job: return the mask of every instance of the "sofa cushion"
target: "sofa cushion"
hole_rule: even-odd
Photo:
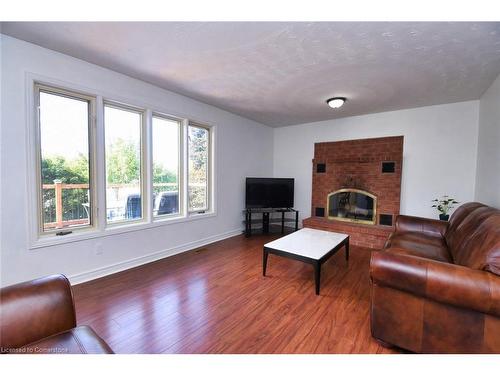
[[[479,244],[475,243],[475,246],[470,247],[472,237],[474,233],[479,227],[483,221],[492,216],[499,213],[499,211],[491,207],[483,206],[475,209],[468,214],[457,227],[453,235],[446,240],[450,254],[455,262],[463,256],[461,252],[468,252],[474,250]]]
[[[458,227],[469,214],[473,211],[481,207],[485,207],[486,206],[478,202],[471,202],[460,205],[451,216],[448,225],[448,227],[445,233],[445,239],[449,247],[452,239],[456,232]]]
[[[500,276],[500,210],[495,210],[495,212],[490,214],[487,218],[480,222],[476,228],[469,236],[459,248],[454,257],[454,263],[474,269],[488,271]]]
[[[407,232],[418,233],[423,234],[427,236],[432,236],[440,238],[444,236],[448,226],[448,222],[432,219],[413,216],[405,215],[398,215],[395,222],[395,231],[399,233],[403,232]]]
[[[446,244],[443,239],[432,235],[427,235],[422,233],[408,232],[401,232],[403,233],[394,232],[386,243],[387,251],[395,253],[410,255],[446,262],[451,262],[452,260],[447,248]]]
[[[447,263],[451,263],[451,258],[447,252],[446,248],[441,248],[433,246],[428,244],[418,243],[404,243],[400,245],[393,245],[389,248],[384,251],[395,254],[409,255]]]
[[[109,354],[113,352],[109,346],[88,326],[79,326],[77,327],[32,343],[16,350],[16,353],[23,354]]]
[[[393,232],[389,237],[387,242],[386,247],[393,246],[396,242],[401,241],[407,241],[423,243],[427,243],[433,245],[439,246],[446,247],[446,244],[443,237],[439,237],[416,232]]]

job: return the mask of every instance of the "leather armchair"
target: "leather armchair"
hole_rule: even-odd
[[[76,316],[70,283],[64,275],[54,275],[2,288],[0,292],[0,349],[2,353],[38,354],[89,353],[95,354],[104,353],[113,353],[109,346],[88,326],[76,326]]]
[[[400,215],[397,219],[395,230],[387,242],[384,250],[372,253],[370,272],[372,283],[371,310],[371,324],[372,336],[385,343],[415,352],[438,353],[500,353],[500,276],[499,271],[500,251],[500,211],[477,203],[469,203],[460,207],[452,217],[449,223],[435,220]]]

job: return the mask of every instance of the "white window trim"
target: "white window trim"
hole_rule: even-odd
[[[184,197],[186,197],[184,190],[185,181],[184,170],[185,161],[184,152],[184,143],[184,130],[185,124],[184,119],[156,111],[152,111],[150,118],[151,119],[149,129],[149,147],[148,147],[150,162],[148,163],[148,167],[152,168],[153,164],[153,144],[152,140],[153,132],[152,122],[154,117],[179,122],[178,137],[177,141],[178,145],[178,204],[179,212],[177,213],[160,215],[154,216],[153,211],[154,207],[151,207],[150,213],[152,222],[160,222],[177,218],[184,218],[186,211],[184,205]],[[150,174],[152,177],[147,181],[151,182],[150,191],[151,202],[154,195],[153,187],[153,174],[151,169]]]
[[[213,182],[215,174],[214,173],[213,158],[214,160],[213,148],[214,138],[213,134],[215,129],[211,126],[207,124],[200,122],[189,120],[187,122],[187,128],[190,126],[206,129],[208,132],[208,145],[209,149],[208,152],[208,156],[207,197],[207,208],[203,210],[189,210],[189,206],[187,209],[188,215],[202,215],[213,211],[213,206],[214,198],[213,194],[214,186]],[[187,150],[186,157],[186,171],[189,175],[189,150]],[[186,197],[188,197],[189,178],[187,175],[186,180]],[[186,149],[189,149],[187,142],[187,135],[186,138]],[[188,202],[188,199],[185,200]]]
[[[96,97],[88,94],[73,90],[69,90],[55,86],[49,86],[39,82],[34,82],[32,95],[33,107],[34,125],[32,131],[33,141],[32,154],[32,159],[34,163],[31,168],[35,173],[29,185],[35,190],[33,201],[36,207],[36,212],[33,216],[36,228],[36,235],[40,238],[52,236],[64,231],[79,232],[92,231],[98,227],[99,219],[97,213],[97,204],[96,163],[95,159],[96,141]],[[86,225],[64,228],[57,228],[45,231],[43,229],[43,214],[40,208],[43,202],[41,193],[43,184],[41,173],[41,160],[42,162],[40,115],[40,94],[43,92],[64,97],[83,100],[89,102],[87,128],[88,134],[89,166],[89,188],[91,205],[90,208],[90,224]]]
[[[137,107],[131,105],[105,99],[104,98],[103,105],[104,111],[106,107],[139,114],[141,122],[140,127],[140,185],[139,183],[141,202],[141,218],[137,219],[127,220],[127,219],[107,222],[107,214],[105,218],[106,227],[114,227],[147,222],[150,220],[149,213],[150,206],[149,199],[150,194],[148,189],[150,172],[149,165],[149,159],[147,153],[147,133],[146,126],[147,110],[143,108]],[[104,142],[106,141],[106,133],[105,135],[106,125],[103,118]],[[105,190],[104,210],[107,212],[107,205],[106,192]],[[104,147],[104,162],[106,165],[106,152]],[[107,182],[105,178],[105,188],[106,190]],[[103,113],[103,117],[105,117],[104,112]],[[105,177],[106,175],[106,168],[105,170]]]
[[[27,179],[27,201],[26,210],[28,238],[28,249],[33,250],[80,241],[138,231],[210,218],[217,216],[217,180],[216,167],[217,161],[216,132],[217,126],[168,108],[141,101],[130,97],[119,96],[115,94],[96,89],[30,72],[26,72],[26,130],[27,157],[26,161]],[[182,215],[163,217],[154,220],[152,216],[152,206],[148,198],[145,220],[123,223],[119,225],[106,225],[105,188],[105,177],[104,102],[123,103],[132,108],[141,108],[145,110],[145,116],[144,137],[147,151],[144,160],[146,164],[146,192],[150,197],[152,192],[151,167],[151,117],[153,113],[160,114],[174,118],[182,119],[182,154],[181,163],[187,163],[187,127],[189,122],[201,125],[210,129],[211,144],[210,159],[210,209],[204,213],[189,213],[187,207],[187,165],[182,167],[183,186]],[[95,225],[91,228],[82,228],[70,234],[63,236],[40,236],[38,232],[38,194],[36,164],[37,160],[36,143],[36,136],[37,122],[35,103],[35,83],[53,88],[57,88],[95,98],[94,143],[94,162],[95,208],[96,212],[94,217]]]

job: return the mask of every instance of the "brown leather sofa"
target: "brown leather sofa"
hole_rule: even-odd
[[[76,326],[76,319],[73,298],[70,283],[64,275],[54,275],[2,288],[0,292],[0,353],[37,354],[64,354],[68,353],[77,354],[90,354],[113,353],[109,346],[88,326]]]
[[[461,205],[447,222],[401,215],[397,218],[395,232],[389,237],[384,250],[372,253],[370,272],[372,283],[371,308],[371,329],[373,337],[385,343],[414,352],[437,353],[500,353],[500,210],[474,202]]]

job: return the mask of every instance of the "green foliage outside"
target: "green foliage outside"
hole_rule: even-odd
[[[119,139],[107,149],[106,162],[107,182],[113,184],[128,184],[140,181],[140,156],[134,143]],[[89,174],[88,159],[86,155],[81,154],[74,159],[69,160],[59,155],[45,157],[42,161],[42,184],[53,184],[56,179],[65,184],[89,184]],[[63,220],[86,218],[87,214],[81,203],[88,203],[88,189],[63,189]],[[153,167],[153,183],[177,183],[177,176],[175,171],[167,170],[163,165],[155,163]],[[45,189],[43,193],[44,211],[44,222],[55,222],[55,204],[54,189]],[[174,186],[167,187],[154,187],[155,192],[178,189]]]
[[[207,181],[208,163],[207,165],[209,139],[208,137],[209,133],[206,129],[195,127],[189,127],[188,138],[189,136],[189,178],[190,186],[188,186],[188,191],[189,207],[193,209],[201,209],[206,208],[207,204],[206,189],[205,184]],[[199,183],[204,185],[202,186],[192,186]]]
[[[192,169],[197,172],[201,172],[205,170],[206,164],[208,145],[208,132],[205,128],[189,127],[189,149],[190,161]]]
[[[138,182],[140,177],[140,160],[139,149],[133,142],[127,142],[122,139],[119,139],[106,150],[106,166],[107,182],[113,184],[125,184]]]
[[[125,184],[138,183],[140,176],[140,157],[136,144],[119,139],[107,149],[106,162],[107,182],[111,184]],[[81,154],[70,160],[58,155],[44,157],[42,161],[42,184],[53,184],[56,179],[65,184],[89,184],[89,175],[88,156]],[[203,128],[190,127],[189,134],[189,181],[194,184],[206,184],[207,178],[208,132]],[[63,189],[63,220],[68,220],[86,218],[88,214],[81,204],[89,202],[88,189]],[[153,184],[168,183],[177,183],[177,175],[175,171],[169,170],[159,163],[153,163]],[[189,204],[193,209],[206,207],[206,186],[189,186]],[[45,189],[43,193],[44,211],[44,222],[55,222],[55,204],[54,189]],[[154,192],[177,190],[177,186],[153,186]]]
[[[175,171],[168,170],[160,163],[153,163],[153,193],[157,193],[165,191],[178,191],[178,185],[166,186],[155,186],[155,184],[166,183],[177,183],[177,175]]]
[[[43,184],[53,184],[55,179],[59,179],[62,183],[71,184],[81,184],[89,182],[89,178],[88,159],[86,155],[80,154],[76,159],[68,160],[61,156],[53,156],[42,159],[42,180]]]
[[[61,180],[62,183],[69,184],[85,184],[89,182],[89,175],[88,160],[87,156],[81,154],[73,160],[67,160],[61,156],[55,156],[42,159],[42,184],[53,184],[55,180]],[[80,204],[88,201],[88,189],[63,189],[63,220],[83,219],[88,217],[87,210]],[[56,219],[55,194],[55,189],[44,189],[42,195],[44,206],[44,222],[54,222]]]

